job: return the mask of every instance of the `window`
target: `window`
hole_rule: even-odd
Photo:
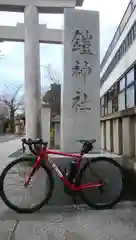
[[[102,85],[114,68],[121,58],[125,53],[131,44],[133,43],[134,39],[136,39],[136,22],[135,22],[130,31],[124,40],[114,57],[111,62],[109,66],[106,70],[102,78],[101,79],[101,85]],[[109,52],[107,52],[101,65],[101,71],[107,59],[107,53],[109,56]],[[129,14],[130,9],[128,9],[126,16],[127,17],[128,12]],[[126,20],[125,21],[126,23]]]
[[[118,97],[118,110],[120,111],[125,109],[125,90],[121,92]]]
[[[124,78],[120,80],[119,87],[119,91],[121,92],[125,87],[125,76]]]
[[[121,48],[119,48],[118,53],[118,57],[120,60],[121,56]]]
[[[101,110],[100,114],[102,118],[104,115],[104,98],[103,96],[100,100]]]
[[[126,92],[127,104],[127,108],[135,107],[134,106],[134,85],[130,86],[129,88],[127,88]]]
[[[107,106],[108,102],[108,98],[109,94],[107,92],[104,97],[104,105]]]
[[[120,54],[122,58],[123,53],[123,49],[122,44],[120,48]]]
[[[112,109],[113,113],[118,111],[118,97],[117,95],[114,99],[113,97]]]
[[[135,32],[134,27],[133,25],[132,32],[132,41],[134,41],[135,37]]]
[[[108,104],[109,94],[107,92],[104,97],[104,110],[106,116],[108,113]]]
[[[105,106],[105,110],[103,111],[105,111],[105,115],[109,114],[108,113],[108,108],[109,107]]]
[[[128,46],[132,44],[132,28],[128,35]]]
[[[104,106],[101,106],[101,117],[105,116],[104,115]]]
[[[108,102],[108,114],[111,114],[112,112],[112,100]]]
[[[113,88],[113,92],[112,105],[112,111],[113,113],[117,111],[118,111],[118,84],[117,82]]]
[[[117,54],[117,62],[118,62],[120,58],[120,53],[118,49]]]
[[[129,46],[129,37],[128,34],[125,40],[126,46],[126,52]]]
[[[130,84],[134,81],[134,68],[132,68],[127,74],[127,86]]]
[[[102,97],[101,100],[101,106],[104,105],[104,97]]]
[[[124,40],[123,45],[124,54],[126,51],[126,40]]]
[[[104,115],[106,115],[117,112],[117,111],[121,111],[126,109],[131,108],[135,106],[136,85],[135,72],[136,64],[134,64],[128,72],[124,74],[124,76],[111,87],[110,88],[105,94],[103,98],[101,98],[101,105],[105,108],[103,109],[102,110],[102,114],[104,111]]]

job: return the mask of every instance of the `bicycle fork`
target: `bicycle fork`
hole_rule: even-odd
[[[27,187],[32,179],[32,178],[34,175],[37,170],[38,172],[38,170],[40,166],[40,162],[42,158],[41,157],[40,155],[34,165],[33,169],[32,170],[28,175],[26,178],[24,185],[26,187]]]
[[[29,182],[33,179],[32,178],[37,170],[36,168],[33,168],[31,172],[26,178],[24,186],[26,187],[31,183]]]

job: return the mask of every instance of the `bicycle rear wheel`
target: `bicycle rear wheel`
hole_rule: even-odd
[[[32,213],[38,211],[44,204],[48,203],[48,202],[52,195],[52,193],[54,186],[54,182],[51,171],[44,165],[41,165],[34,175],[30,183],[26,188],[24,184],[25,183],[26,177],[32,170],[33,168],[33,164],[31,160],[30,159],[20,158],[10,163],[3,171],[0,177],[0,191],[1,197],[4,203],[10,208],[15,211],[19,213]]]
[[[121,166],[116,162],[113,160],[109,158],[103,157],[98,157],[94,159],[93,159],[88,166],[82,169],[80,174],[79,177],[79,181],[81,185],[86,184],[90,182],[97,183],[104,183],[104,186],[100,187],[96,187],[92,188],[82,189],[81,194],[81,198],[87,205],[96,209],[101,209],[110,208],[120,201],[123,191],[123,185],[124,179]]]

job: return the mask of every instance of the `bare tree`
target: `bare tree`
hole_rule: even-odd
[[[51,82],[50,87],[48,91],[44,92],[43,97],[43,102],[48,103],[50,103],[49,104],[51,108],[51,113],[54,114],[60,114],[60,101],[61,85],[61,74],[60,72],[53,69],[51,65],[51,64],[46,65],[48,66],[43,66],[44,72],[45,72],[44,77],[48,79]]]
[[[15,127],[15,114],[16,112],[22,104],[23,97],[22,93],[21,95],[19,95],[21,88],[22,90],[23,85],[16,86],[12,85],[13,86],[9,88],[6,84],[5,86],[5,88],[2,92],[1,97],[0,95],[0,100],[7,106],[9,110],[10,126],[10,130],[13,134],[14,133]]]
[[[46,77],[52,82],[50,83],[56,84],[60,84],[61,83],[60,79],[61,77],[59,73],[55,70],[52,68],[51,64],[46,65],[48,66],[43,66],[45,71],[45,77]]]

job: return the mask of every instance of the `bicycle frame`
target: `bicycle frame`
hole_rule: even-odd
[[[28,186],[33,176],[40,165],[40,161],[41,162],[43,158],[50,163],[52,167],[60,178],[64,183],[66,185],[72,190],[75,191],[80,191],[82,189],[92,188],[96,187],[100,187],[104,185],[105,184],[99,183],[92,183],[92,182],[78,186],[75,186],[75,184],[71,184],[65,175],[61,172],[57,166],[49,156],[50,155],[57,155],[66,157],[75,158],[77,159],[77,169],[79,169],[82,161],[83,159],[83,155],[82,153],[78,154],[67,153],[53,150],[49,149],[48,149],[45,147],[43,147],[40,155],[38,156],[33,168],[32,172],[28,175],[25,184],[25,186]]]

